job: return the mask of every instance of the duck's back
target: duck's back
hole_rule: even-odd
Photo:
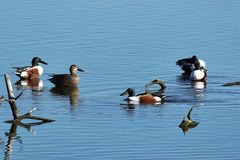
[[[75,75],[65,74],[53,74],[55,75],[50,75],[53,77],[49,79],[51,82],[57,86],[66,86],[70,87],[71,86],[77,86],[79,82],[79,76]]]
[[[40,66],[26,66],[24,67],[13,67],[16,69],[15,74],[16,75],[21,78],[25,79],[30,78],[37,78],[42,75],[43,71],[43,68]]]
[[[160,97],[155,97],[149,94],[145,94],[147,95],[140,96],[139,99],[140,103],[147,104],[153,104],[162,100],[161,99]]]

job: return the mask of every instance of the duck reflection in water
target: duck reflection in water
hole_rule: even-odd
[[[187,115],[187,117],[184,117],[180,125],[179,126],[182,130],[184,133],[185,135],[187,133],[189,129],[194,128],[199,124],[199,122],[191,120],[191,115],[193,108],[193,106],[189,111]]]
[[[206,82],[204,81],[193,81],[192,83],[192,87],[194,90],[193,89],[194,94],[193,92],[194,96],[194,101],[198,103],[200,102],[204,103],[205,100],[204,99],[205,90],[206,86]]]
[[[70,104],[72,106],[77,106],[79,103],[79,90],[77,86],[68,87],[64,86],[56,86],[52,88],[51,87],[50,92],[51,92],[57,95],[68,96],[69,96]]]
[[[15,84],[17,87],[17,89],[31,89],[33,91],[43,91],[43,86],[44,88],[43,81],[41,79],[37,78],[34,78],[30,79],[22,79],[18,80]]]
[[[135,104],[134,104],[130,102],[126,103],[127,104],[122,103],[120,104],[121,108],[123,108],[126,112],[127,113],[130,115],[134,115],[135,111]]]
[[[192,86],[194,89],[203,90],[205,88],[206,88],[207,83],[205,82],[207,81],[192,81]]]

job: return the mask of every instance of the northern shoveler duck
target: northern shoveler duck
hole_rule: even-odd
[[[196,58],[198,57],[194,55],[190,58],[187,58],[181,59],[176,62],[176,65],[180,66],[180,67],[185,73],[186,74],[190,75],[192,71],[194,68],[193,64],[197,61],[199,62],[201,67],[204,68],[206,67],[206,65],[204,61],[200,59]]]
[[[154,96],[150,93],[141,94],[139,95],[135,95],[135,91],[133,88],[129,88],[121,94],[120,95],[120,96],[127,95],[128,97],[128,98],[124,100],[138,102],[141,104],[155,104],[159,102],[161,102],[164,97],[165,96]]]
[[[197,126],[199,123],[199,122],[191,120],[191,115],[193,108],[193,106],[189,111],[187,115],[187,117],[184,117],[180,125],[179,126],[183,131],[185,134],[187,132],[189,128],[193,128]]]
[[[85,70],[80,69],[77,65],[73,64],[74,65],[71,65],[69,69],[70,73],[71,74],[55,74],[49,75],[52,77],[49,80],[54,84],[56,85],[54,86],[63,87],[70,87],[77,86],[79,82],[80,78],[77,73],[77,71],[85,72],[83,71]]]
[[[42,60],[38,57],[34,57],[32,60],[32,66],[18,67],[12,67],[17,70],[14,72],[15,74],[16,75],[22,79],[26,79],[37,78],[41,76],[43,72],[43,68],[38,64],[41,63],[47,65],[47,63]]]
[[[159,91],[162,91],[166,89],[167,88],[164,82],[165,81],[163,81],[159,79],[156,79],[149,82],[149,83],[145,85],[145,87],[149,87],[155,84],[158,84],[160,87]]]
[[[190,75],[190,79],[194,81],[205,81],[207,76],[207,70],[203,67],[201,65],[199,61],[197,59],[194,63],[194,68]]]

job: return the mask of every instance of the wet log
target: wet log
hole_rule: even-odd
[[[10,79],[10,76],[8,74],[4,74],[6,86],[8,94],[8,101],[10,105],[12,113],[14,120],[18,118],[19,114],[19,112],[16,105],[16,99],[14,95],[14,93]],[[20,97],[19,95],[18,98]]]
[[[231,86],[240,85],[240,81],[235,81],[237,82],[232,82],[224,84],[223,86]]]
[[[35,108],[31,110],[25,114],[21,116],[19,115],[19,111],[16,104],[17,99],[22,95],[22,91],[16,98],[14,95],[14,91],[12,87],[11,81],[10,80],[10,76],[8,74],[4,74],[6,85],[8,93],[8,99],[5,101],[8,101],[10,105],[13,117],[13,120],[6,121],[4,122],[10,123],[14,123],[18,124],[21,120],[26,119],[32,119],[42,121],[39,123],[47,123],[55,121],[50,119],[35,116],[31,116],[31,113],[37,109]]]

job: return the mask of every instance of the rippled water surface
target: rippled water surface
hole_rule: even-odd
[[[11,78],[16,96],[23,91],[23,95],[17,100],[17,105],[22,115],[37,106],[33,115],[56,120],[55,122],[29,127],[20,125],[12,126],[4,121],[12,119],[9,103],[5,102],[0,105],[0,138],[1,158],[16,160],[23,159],[98,159],[140,160],[151,159],[240,159],[240,130],[239,126],[240,108],[240,86],[225,87],[221,84],[240,80],[239,71],[240,45],[240,1],[220,1],[216,0],[196,1],[185,0],[181,1],[144,0],[140,1],[134,0],[112,1],[114,0],[92,1],[71,0],[67,1],[27,1],[20,0],[16,1],[0,1],[0,12],[0,76],[0,95],[7,97],[7,93],[4,80],[4,73],[8,73]],[[137,93],[144,92],[146,83],[157,78],[164,80],[167,86],[165,93],[167,102],[157,105],[128,105],[119,95],[129,87],[134,88]],[[39,91],[20,85],[14,85],[18,80],[11,67],[29,65],[33,56],[39,56],[50,65],[43,65],[44,73],[41,78],[44,87]],[[208,72],[207,82],[194,84],[187,80],[182,79],[180,68],[175,65],[176,60],[192,56],[194,54],[206,61]],[[71,91],[55,92],[52,84],[47,80],[50,73],[68,73],[68,69],[71,64],[78,64],[85,72],[79,73],[81,80],[77,88]],[[184,133],[178,126],[193,105],[192,119],[199,122],[198,126]],[[152,86],[150,90],[158,90],[157,86]],[[33,121],[26,120],[22,122],[29,123]]]

